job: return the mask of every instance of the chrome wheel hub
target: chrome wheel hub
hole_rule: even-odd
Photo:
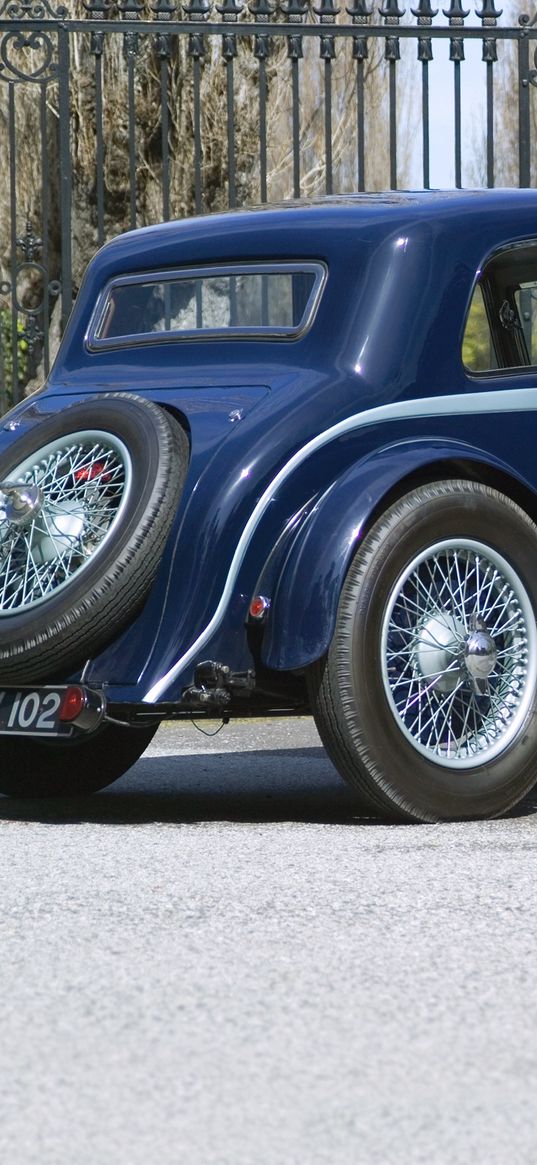
[[[465,667],[469,678],[473,681],[475,690],[484,694],[488,689],[484,686],[493,673],[497,662],[497,650],[494,638],[483,625],[471,633],[466,640],[464,658]]]
[[[20,483],[2,482],[0,486],[0,496],[3,496],[2,508],[6,522],[16,526],[24,526],[29,525],[33,518],[37,515],[43,504],[44,494],[38,485],[24,485]]]
[[[389,598],[382,626],[382,678],[388,702],[400,730],[418,751],[434,762],[458,769],[468,768],[492,759],[505,749],[519,732],[529,709],[537,679],[537,632],[532,605],[521,579],[507,560],[485,544],[466,539],[436,543],[414,559],[398,579]]]

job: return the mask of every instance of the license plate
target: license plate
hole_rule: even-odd
[[[66,689],[62,688],[43,687],[34,689],[13,689],[0,691],[0,734],[63,737],[71,737],[73,730],[72,724],[60,721],[59,712]]]

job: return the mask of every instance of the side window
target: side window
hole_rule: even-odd
[[[486,310],[481,286],[478,284],[475,289],[467,319],[463,342],[462,354],[465,367],[474,372],[483,372],[497,367],[494,351],[493,339]]]
[[[526,341],[531,365],[537,365],[537,277],[535,281],[522,283],[520,287],[515,293],[515,301]]]
[[[462,357],[466,368],[473,373],[491,373],[498,369],[511,369],[537,367],[537,243],[525,244],[506,247],[487,263],[476,286],[467,317],[463,338]]]

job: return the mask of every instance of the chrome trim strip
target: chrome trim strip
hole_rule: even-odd
[[[528,411],[537,410],[537,388],[530,388],[451,395],[398,402],[377,407],[349,417],[313,438],[293,455],[273,479],[258,501],[242,533],[233,556],[222,595],[212,618],[194,642],[165,675],[154,684],[143,698],[144,702],[155,703],[174,679],[192,662],[217,629],[223,617],[248,547],[256,528],[278,489],[293,472],[300,465],[312,454],[330,442],[347,433],[376,424],[390,421],[437,416]]]

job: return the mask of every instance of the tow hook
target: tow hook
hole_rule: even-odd
[[[182,705],[211,714],[224,715],[234,693],[248,695],[255,689],[255,672],[251,669],[245,672],[232,672],[229,666],[209,660],[198,663],[194,673],[194,684],[185,690],[181,699]]]

